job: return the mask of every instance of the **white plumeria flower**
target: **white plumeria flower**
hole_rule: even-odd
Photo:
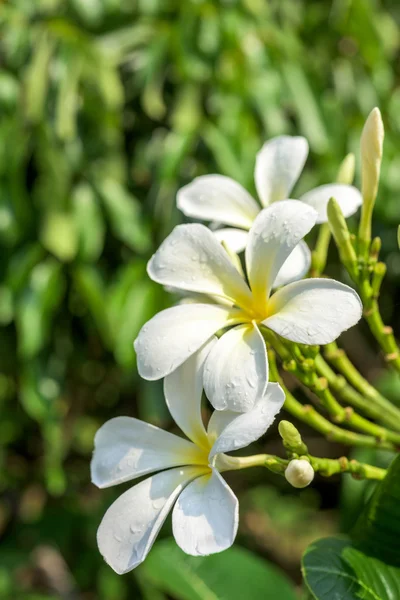
[[[144,379],[155,380],[166,376],[173,371],[218,331],[229,328],[220,338],[207,359],[204,376],[204,389],[215,409],[243,412],[252,409],[257,399],[264,395],[268,379],[268,366],[265,343],[260,328],[267,327],[290,341],[306,344],[325,344],[331,342],[361,318],[362,306],[358,295],[352,288],[331,279],[308,279],[291,283],[271,295],[271,290],[278,272],[293,249],[316,222],[317,214],[312,207],[295,200],[287,200],[272,205],[258,214],[250,230],[245,256],[249,285],[232,263],[228,254],[208,228],[200,224],[181,225],[176,227],[149,261],[147,274],[156,282],[182,290],[205,295],[205,300],[182,304],[162,311],[144,325],[135,341],[139,373]]]
[[[224,551],[234,543],[238,525],[238,500],[219,472],[238,467],[240,459],[227,456],[223,453],[243,448],[263,435],[272,423],[284,402],[284,392],[278,384],[269,384],[265,395],[257,402],[252,411],[242,414],[227,412],[213,412],[206,431],[201,416],[202,376],[205,359],[217,340],[213,338],[164,381],[164,390],[167,404],[173,419],[191,441],[181,438],[142,421],[127,417],[117,417],[104,424],[96,434],[95,447],[91,468],[93,483],[102,488],[129,481],[141,476],[163,470],[142,481],[121,495],[108,509],[98,529],[97,540],[100,551],[109,565],[119,574],[128,572],[144,560],[168,514],[173,507],[172,517],[173,533],[177,543],[186,553],[198,556]]]
[[[308,153],[308,144],[305,137],[279,136],[265,143],[257,155],[255,169],[255,185],[261,203],[261,207],[241,185],[228,177],[214,174],[197,177],[193,182],[179,190],[177,197],[177,206],[186,216],[206,221],[217,222],[231,227],[216,229],[215,234],[220,241],[224,241],[234,252],[240,252],[247,246],[248,232],[261,209],[274,202],[288,199],[293,188],[304,166]],[[345,217],[354,214],[362,203],[362,197],[358,189],[350,185],[334,183],[320,186],[302,195],[299,200],[316,209],[318,213],[317,223],[327,222],[327,205],[330,198],[335,197],[339,204]],[[301,279],[308,272],[311,261],[310,250],[305,242],[300,242],[293,250],[283,265],[274,286],[276,287]]]

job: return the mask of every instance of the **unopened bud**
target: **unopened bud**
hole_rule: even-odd
[[[293,487],[298,488],[303,488],[309,485],[313,481],[314,475],[314,470],[310,463],[306,460],[302,459],[293,459],[288,465],[285,471],[285,478]]]
[[[292,445],[297,445],[302,443],[301,435],[295,426],[290,422],[286,420],[281,420],[278,427],[279,433],[284,441]]]
[[[338,183],[351,185],[353,182],[355,170],[355,156],[353,153],[349,153],[343,160],[339,168],[338,174],[336,179]]]
[[[369,115],[364,126],[361,138],[362,183],[362,193],[364,202],[370,203],[374,203],[376,198],[378,187],[383,148],[384,130],[381,114],[379,108],[375,107]]]
[[[302,440],[300,432],[297,429],[290,421],[282,420],[279,424],[278,429],[284,445],[286,449],[293,453],[299,454],[299,455],[308,453],[307,447]]]
[[[356,253],[352,245],[350,235],[347,224],[340,207],[337,201],[333,197],[328,201],[327,213],[330,227],[339,251],[340,257],[343,263],[350,272],[357,261]]]

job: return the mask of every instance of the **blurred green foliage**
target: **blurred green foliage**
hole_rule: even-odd
[[[396,0],[143,0],[4,0],[0,4],[0,365],[0,598],[32,599],[63,597],[109,600],[139,597],[141,578],[115,576],[98,555],[94,533],[105,509],[120,490],[98,492],[90,485],[88,468],[95,429],[113,415],[128,414],[170,426],[158,384],[138,380],[132,342],[143,323],[170,301],[162,290],[147,279],[145,267],[150,254],[181,217],[174,206],[177,188],[201,173],[220,172],[239,180],[253,192],[254,155],[266,138],[284,133],[305,135],[310,143],[311,155],[298,192],[333,179],[345,152],[356,151],[364,119],[374,105],[380,105],[387,129],[382,182],[376,213],[376,232],[381,235],[390,273],[383,295],[384,316],[399,329],[395,308],[399,295],[400,261],[395,234],[400,218],[400,154],[397,149],[400,130],[400,7]],[[156,590],[147,597],[162,600],[165,592]],[[252,547],[246,535],[241,541]]]

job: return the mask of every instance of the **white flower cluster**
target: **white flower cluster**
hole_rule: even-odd
[[[171,415],[189,441],[132,418],[118,417],[106,423],[97,433],[92,464],[92,480],[98,487],[106,487],[162,470],[129,489],[108,509],[98,530],[98,545],[104,557],[116,572],[125,574],[143,561],[172,506],[173,533],[179,546],[190,555],[204,555],[224,550],[233,543],[238,525],[238,501],[219,473],[235,467],[226,453],[247,446],[265,433],[284,403],[284,393],[278,384],[268,382],[268,363],[263,330],[268,328],[288,340],[304,344],[327,344],[361,319],[362,303],[353,288],[331,279],[307,279],[299,281],[309,269],[310,253],[303,239],[316,222],[325,222],[327,201],[334,195],[347,216],[355,212],[361,203],[361,194],[353,186],[333,184],[314,189],[297,200],[287,199],[303,167],[309,148],[304,138],[283,136],[266,143],[256,158],[255,183],[263,210],[236,181],[217,175],[201,176],[178,193],[178,207],[188,216],[227,224],[237,228],[212,231],[202,224],[177,225],[148,263],[148,275],[155,281],[183,293],[184,298],[178,305],[160,312],[144,326],[135,342],[139,374],[148,381],[164,378],[165,399]],[[214,410],[206,429],[201,418],[201,400],[203,389]],[[237,251],[245,249],[244,263],[247,276],[226,246]],[[288,469],[287,481],[296,478]]]

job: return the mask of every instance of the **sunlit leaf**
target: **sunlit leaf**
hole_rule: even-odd
[[[295,600],[296,596],[290,583],[277,569],[266,561],[254,556],[248,551],[235,546],[220,554],[203,557],[192,557],[185,554],[181,551],[173,540],[166,540],[157,544],[141,568],[142,575],[158,588],[170,594],[178,600],[241,600],[245,597],[250,598],[275,597],[284,600]]]

